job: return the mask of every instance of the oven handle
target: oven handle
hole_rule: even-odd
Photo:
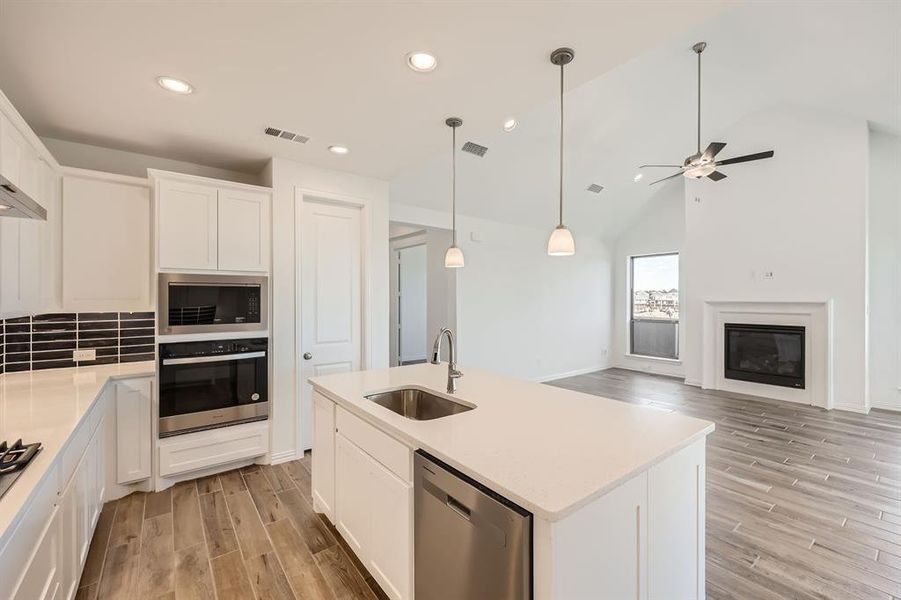
[[[266,357],[266,351],[253,352],[245,353],[214,356],[206,356],[183,358],[164,359],[162,362],[163,366],[200,363],[219,362],[234,360],[240,360]]]

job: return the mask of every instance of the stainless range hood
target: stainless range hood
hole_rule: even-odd
[[[46,210],[38,203],[0,174],[0,217],[11,217],[44,220],[46,220],[47,216]]]

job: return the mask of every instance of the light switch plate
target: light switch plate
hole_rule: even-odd
[[[84,350],[77,350],[73,351],[73,360],[78,361],[96,360],[96,349],[86,349]]]

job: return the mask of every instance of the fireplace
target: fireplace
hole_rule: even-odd
[[[725,378],[801,389],[805,389],[805,326],[790,326],[740,323],[725,323],[724,349],[725,365]]]

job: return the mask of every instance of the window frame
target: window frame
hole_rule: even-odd
[[[626,348],[628,356],[649,360],[675,362],[681,362],[681,333],[680,328],[682,308],[681,267],[681,252],[677,250],[629,255],[627,259],[627,274],[628,278],[627,295],[627,318],[626,329],[627,333]],[[676,327],[676,354],[675,358],[655,356],[636,353],[634,349],[633,330],[633,324],[636,319],[634,312],[634,299],[635,295],[634,280],[634,270],[636,259],[650,258],[663,256],[676,256],[679,270],[680,285],[678,285],[679,319],[646,319],[644,320],[665,321],[674,323]]]

